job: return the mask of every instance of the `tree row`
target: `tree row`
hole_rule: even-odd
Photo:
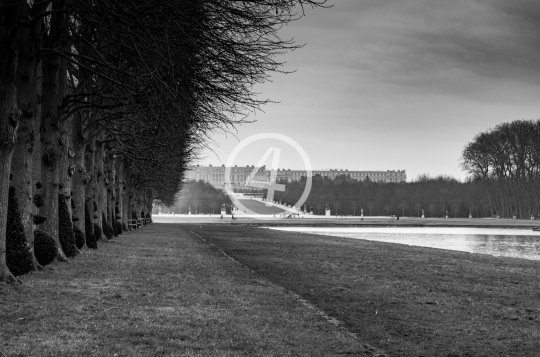
[[[22,248],[26,243],[33,270],[40,267],[35,252],[34,237],[50,237],[56,246],[53,260],[64,261],[86,247],[96,247],[95,240],[107,240],[107,233],[124,230],[132,223],[150,215],[153,200],[171,205],[181,184],[186,165],[206,143],[207,137],[213,130],[225,130],[245,120],[245,115],[267,102],[253,94],[252,86],[266,80],[272,71],[281,71],[275,55],[300,46],[278,37],[279,27],[301,16],[302,5],[319,6],[319,1],[303,0],[240,1],[220,0],[205,2],[194,0],[161,1],[63,0],[0,0],[0,281],[15,281],[7,265],[5,249],[13,246],[13,232],[21,230],[8,225],[8,213],[24,231],[25,243],[14,244]],[[8,204],[10,193],[17,206]]]

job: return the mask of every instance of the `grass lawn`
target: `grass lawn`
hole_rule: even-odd
[[[377,356],[379,352],[355,338],[345,330],[330,323],[287,291],[265,279],[266,274],[258,274],[224,257],[219,251],[188,232],[179,225],[153,224],[139,230],[124,234],[108,243],[101,243],[98,250],[84,251],[83,255],[66,263],[55,264],[47,272],[34,272],[22,277],[23,285],[16,287],[0,284],[0,356],[255,356],[325,356],[338,355]],[[254,230],[225,227],[226,231],[243,233],[253,238]],[[217,233],[205,230],[204,235]]]
[[[194,225],[189,228],[255,272],[254,276],[266,279],[299,295],[330,315],[342,321],[345,327],[368,343],[387,352],[391,356],[540,356],[540,262],[377,242],[278,231],[240,226]]]

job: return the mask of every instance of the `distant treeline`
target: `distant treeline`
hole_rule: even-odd
[[[210,184],[201,180],[198,181],[192,180],[184,183],[182,190],[178,193],[174,205],[168,206],[155,207],[154,214],[161,210],[162,213],[167,213],[184,214],[190,211],[192,214],[205,213],[219,213],[223,204],[226,204],[227,212],[230,212],[231,199],[222,191],[215,188]]]
[[[462,166],[471,176],[473,180],[484,182],[487,197],[495,211],[502,216],[515,216],[519,218],[528,218],[539,214],[540,201],[539,197],[540,189],[540,120],[517,120],[510,123],[501,124],[485,132],[480,133],[465,148],[462,155]]]
[[[369,180],[359,181],[344,175],[339,176],[333,180],[316,175],[312,179],[312,188],[306,203],[308,211],[312,208],[315,214],[323,214],[326,206],[331,209],[332,215],[360,215],[363,208],[364,216],[380,215],[421,216],[423,209],[426,217],[442,217],[448,212],[449,217],[468,217],[470,211],[474,217],[485,217],[495,214],[487,196],[484,183],[471,181],[460,182],[453,178],[446,176],[431,178],[427,175],[421,175],[415,181],[406,183],[377,183]],[[299,182],[287,183],[285,192],[275,192],[275,199],[288,204],[294,205],[300,197],[305,187],[306,177]]]
[[[517,120],[510,123],[504,123],[477,135],[471,143],[467,144],[462,154],[461,166],[468,172],[469,177],[464,183],[448,176],[440,176],[433,178],[423,174],[410,183],[375,183],[368,180],[360,182],[347,176],[342,175],[333,180],[316,175],[313,179],[312,189],[306,204],[308,210],[313,209],[314,213],[323,214],[325,207],[330,207],[332,214],[359,215],[362,208],[365,215],[395,215],[420,216],[423,209],[427,217],[445,216],[447,212],[450,217],[488,217],[494,216],[524,218],[538,217],[540,212],[540,120]],[[275,199],[291,205],[296,203],[304,190],[306,179],[302,178],[300,182],[287,183],[285,192],[275,192]]]

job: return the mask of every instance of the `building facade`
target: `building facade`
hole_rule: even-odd
[[[312,176],[319,175],[333,180],[338,176],[343,175],[359,181],[365,181],[368,177],[370,181],[385,183],[398,183],[406,181],[406,170],[369,171],[363,171],[336,169],[326,169],[324,170],[312,170]],[[232,188],[252,188],[263,187],[265,183],[270,182],[270,178],[273,170],[266,170],[265,166],[260,167],[255,173],[252,180],[249,179],[255,169],[254,165],[248,166],[235,166],[230,168],[230,183]],[[202,180],[209,183],[216,188],[221,189],[225,188],[225,180],[226,168],[224,165],[220,166],[208,166],[190,165],[185,176],[187,180]],[[278,169],[276,175],[276,182],[290,182],[299,181],[303,176],[307,176],[306,170]]]
[[[268,180],[265,166],[260,167],[256,172],[252,180],[249,179],[255,169],[255,166],[235,166],[230,168],[230,183],[232,188],[246,188],[248,183],[250,188],[262,187]],[[208,166],[190,165],[185,177],[188,180],[202,180],[209,183],[216,188],[221,189],[225,188],[226,180],[225,181],[226,168],[224,165],[220,166]]]

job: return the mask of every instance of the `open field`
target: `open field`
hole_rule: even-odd
[[[399,221],[394,218],[383,216],[364,217],[363,221],[360,217],[341,217],[329,216],[307,215],[302,218],[281,218],[270,215],[256,215],[250,216],[236,215],[234,221],[229,214],[222,219],[219,214],[210,215],[206,214],[200,214],[198,215],[154,215],[153,220],[158,223],[180,223],[187,224],[191,223],[200,224],[251,225],[256,224],[262,226],[419,226],[431,227],[436,226],[463,227],[483,227],[502,228],[507,227],[529,229],[536,227],[540,227],[540,221],[536,220],[524,220],[477,218],[468,219],[468,218],[432,218],[400,217]]]
[[[254,271],[256,275],[294,292],[312,303],[325,312],[343,322],[345,327],[365,341],[393,356],[538,356],[540,349],[540,262],[384,243],[269,230],[249,227],[225,227],[214,225],[192,225],[193,230]]]
[[[178,225],[155,224],[125,234],[106,243],[101,242],[98,250],[85,251],[81,256],[66,263],[56,264],[46,272],[32,273],[22,277],[23,286],[15,287],[0,284],[0,356],[208,356],[323,356],[342,355],[373,356],[380,355],[376,350],[356,339],[345,330],[331,323],[287,291],[223,256],[218,251]]]
[[[266,206],[265,203],[257,199],[243,198],[239,198],[239,202],[246,208],[257,214],[268,215],[280,214],[285,210],[277,206]]]

